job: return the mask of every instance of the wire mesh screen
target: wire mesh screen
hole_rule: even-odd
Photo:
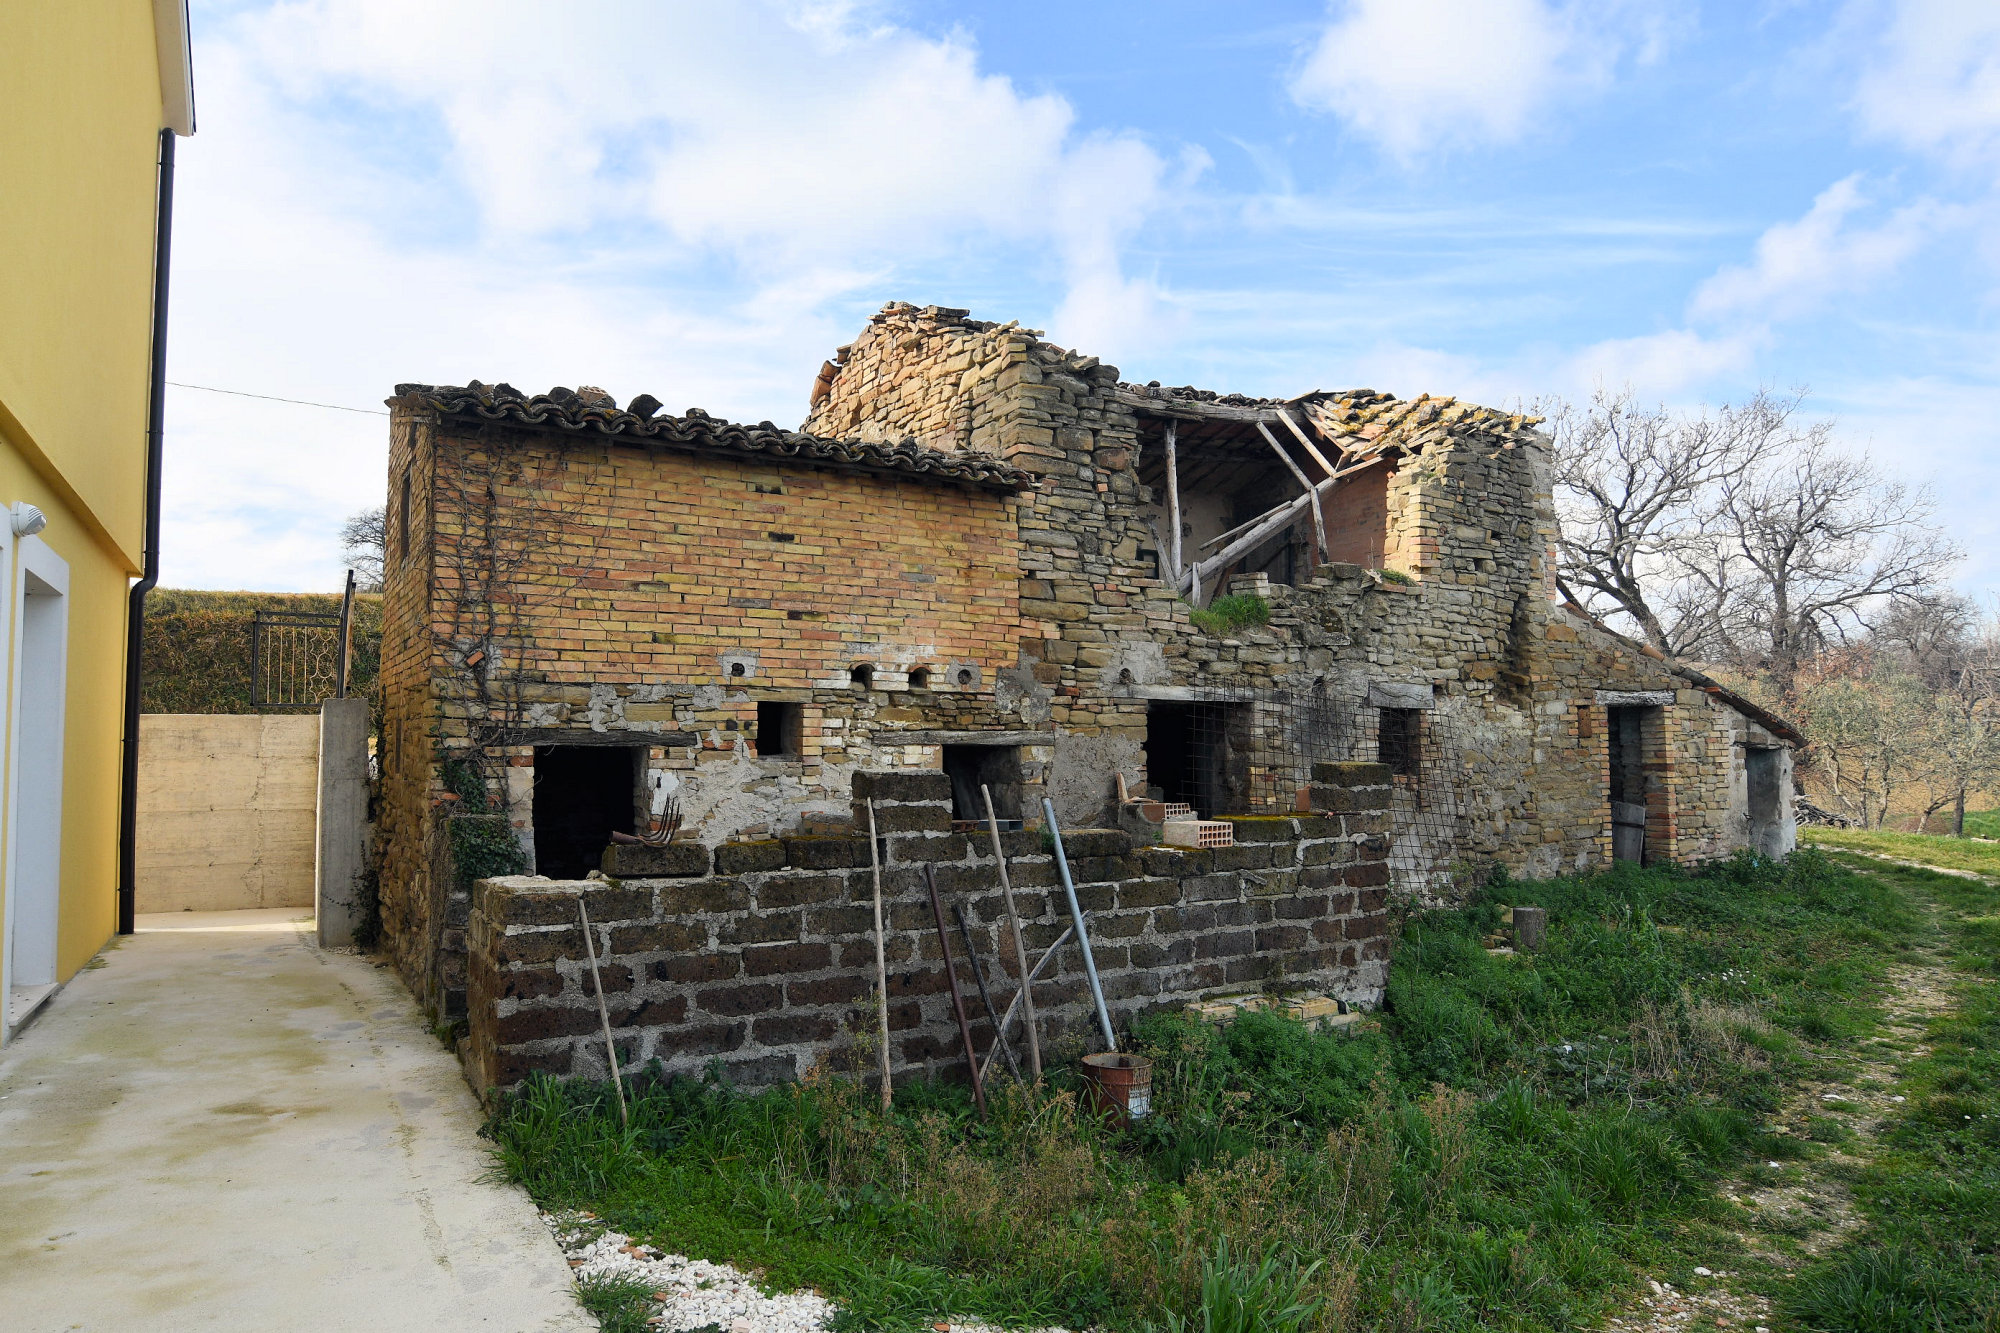
[[[1463,752],[1451,712],[1444,709],[1371,708],[1359,694],[1343,694],[1321,681],[1306,689],[1257,692],[1190,690],[1182,697],[1148,706],[1147,779],[1163,800],[1186,802],[1204,819],[1229,814],[1289,812],[1299,807],[1316,761],[1376,761],[1389,766],[1393,786],[1390,868],[1394,885],[1427,901],[1444,899],[1452,886],[1452,869],[1464,846],[1468,798],[1462,790]]]
[[[259,708],[315,707],[340,693],[345,646],[341,613],[327,613],[259,610],[254,613],[251,652],[252,703]]]

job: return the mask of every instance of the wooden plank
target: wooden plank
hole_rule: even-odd
[[[1332,475],[1337,470],[1312,442],[1303,430],[1287,412],[1280,410],[1276,415],[1298,440],[1315,462],[1319,464],[1327,474]]]
[[[1321,561],[1325,560],[1328,548],[1319,494],[1314,484],[1283,448],[1267,426],[1260,422],[1255,427],[1298,481],[1310,502],[1313,517],[1317,550]]]
[[[1275,420],[1274,410],[1270,408],[1246,408],[1194,400],[1163,397],[1155,398],[1144,393],[1120,387],[1112,392],[1113,400],[1136,411],[1164,419],[1223,421],[1244,424]]]
[[[1168,420],[1165,438],[1165,453],[1168,513],[1170,528],[1170,566],[1176,587],[1180,581],[1182,566],[1182,531],[1177,462],[1177,421]]]

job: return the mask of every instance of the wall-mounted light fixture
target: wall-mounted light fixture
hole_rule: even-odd
[[[46,515],[34,505],[24,502],[17,502],[9,511],[10,528],[15,537],[26,537],[36,535],[45,529],[47,525]]]

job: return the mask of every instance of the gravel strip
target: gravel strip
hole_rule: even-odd
[[[1772,1318],[1769,1302],[1760,1296],[1736,1293],[1718,1285],[1696,1292],[1680,1290],[1671,1284],[1649,1279],[1637,1310],[1606,1322],[1607,1333],[1691,1333],[1704,1329],[1732,1329],[1750,1333],[1770,1333]],[[1735,1274],[1713,1273],[1713,1278],[1729,1278]],[[1698,1275],[1711,1276],[1703,1270],[1697,1270]]]
[[[768,1294],[752,1275],[730,1266],[663,1252],[603,1226],[588,1213],[544,1213],[544,1219],[567,1256],[576,1279],[603,1278],[634,1281],[649,1286],[662,1309],[652,1322],[663,1331],[692,1330],[716,1326],[728,1333],[825,1333],[837,1306],[814,1290]],[[998,1327],[968,1319],[933,1325],[941,1333],[1004,1333]],[[1061,1329],[1038,1329],[1025,1333],[1069,1333]]]

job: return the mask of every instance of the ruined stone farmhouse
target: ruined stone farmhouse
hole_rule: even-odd
[[[1662,659],[1555,598],[1547,441],[1530,419],[1453,400],[1358,390],[1262,399],[1128,382],[1095,358],[956,310],[890,304],[820,371],[802,429],[736,424],[588,389],[527,396],[505,385],[398,386],[393,407],[385,600],[381,898],[385,933],[411,986],[442,1014],[468,1015],[480,1077],[504,1085],[535,1069],[587,1072],[602,1058],[575,903],[588,903],[625,1054],[691,1068],[721,1058],[746,1078],[792,1077],[839,1045],[873,985],[866,799],[875,798],[889,900],[897,1061],[914,1070],[946,1051],[942,971],[921,869],[965,909],[987,969],[1009,967],[981,788],[991,794],[1039,949],[1064,925],[1040,817],[1045,797],[1060,818],[1115,1011],[1281,982],[1372,1003],[1385,980],[1388,893],[1447,898],[1494,862],[1528,875],[1792,846],[1791,728],[1694,670]],[[1088,1005],[1073,948],[1055,961],[1043,1005],[1052,1026],[1082,1028]],[[1230,847],[1161,846],[1165,813],[1226,824]],[[682,819],[671,844],[609,846],[616,835],[646,835],[668,803]],[[516,850],[532,875],[478,882]]]

